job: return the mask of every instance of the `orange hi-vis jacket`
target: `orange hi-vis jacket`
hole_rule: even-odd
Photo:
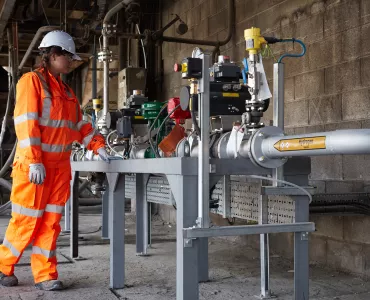
[[[64,166],[69,163],[72,146],[72,142],[76,141],[85,145],[87,149],[96,151],[105,145],[104,138],[93,129],[90,123],[83,120],[80,107],[76,97],[71,89],[62,82],[60,78],[56,78],[49,73],[44,75],[44,69],[39,69],[34,72],[30,72],[22,76],[17,86],[17,103],[14,113],[14,118],[15,128],[18,139],[18,143],[15,158],[14,160],[27,165],[34,163],[42,163],[47,167],[53,167]]]
[[[32,242],[31,267],[35,282],[37,283],[58,278],[56,251],[56,242],[61,230],[60,223],[64,206],[70,195],[71,168],[70,159],[71,145],[73,141],[82,141],[89,150],[96,150],[105,145],[103,137],[95,132],[88,122],[83,121],[78,101],[70,89],[50,73],[46,74],[41,70],[25,74],[17,84],[17,99],[14,116],[15,125],[18,143],[12,171],[13,184],[10,198],[12,202],[12,217],[7,228],[3,242],[0,246],[0,271],[6,275],[14,274],[14,265],[17,264],[27,246]],[[46,178],[42,185],[37,185],[30,182],[28,176],[30,163],[44,163],[46,171]]]

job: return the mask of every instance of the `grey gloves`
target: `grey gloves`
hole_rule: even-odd
[[[41,163],[37,163],[35,164],[30,164],[29,167],[29,180],[31,183],[38,184],[38,185],[43,183],[45,179],[46,175],[46,171],[44,165]]]

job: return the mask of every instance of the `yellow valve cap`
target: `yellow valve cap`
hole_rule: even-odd
[[[244,31],[244,35],[246,42],[246,50],[250,52],[252,54],[257,54],[258,50],[262,49],[261,48],[261,45],[266,43],[265,39],[264,38],[261,34],[260,28],[257,28],[253,27]]]
[[[252,38],[259,38],[261,36],[260,29],[261,28],[257,28],[253,27],[252,28],[246,29],[244,32],[244,36],[246,40]]]

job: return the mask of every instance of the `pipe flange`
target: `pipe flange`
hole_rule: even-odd
[[[273,126],[270,126],[259,129],[251,138],[250,141],[250,158],[253,163],[258,166],[270,169],[281,167],[283,165],[287,162],[287,158],[278,158],[272,159],[265,156],[262,150],[262,143],[265,138],[273,136],[284,136],[284,131],[277,127]]]
[[[190,145],[186,138],[183,138],[177,145],[175,153],[176,158],[177,157],[189,157],[190,155]]]
[[[232,132],[228,132],[221,135],[221,136],[212,148],[211,150],[214,157],[223,159],[229,158],[228,154],[227,153],[227,144],[229,140],[231,133]]]

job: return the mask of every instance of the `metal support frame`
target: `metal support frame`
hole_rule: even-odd
[[[270,276],[269,259],[269,238],[268,234],[260,234],[260,257],[261,279],[261,294],[258,296],[262,299],[268,299],[273,297],[270,290],[270,284],[269,280]],[[261,194],[259,197],[259,201],[258,205],[259,209],[259,224],[268,224],[268,196]],[[261,185],[264,185],[264,181],[261,181]]]
[[[78,231],[79,223],[78,225],[79,217],[78,211],[79,203],[79,172],[75,170],[72,174],[71,187],[71,193],[69,203],[70,201],[71,215],[71,232],[70,236],[71,254],[70,253],[71,258],[78,258],[79,256],[78,245]]]
[[[102,237],[103,239],[107,239],[111,238],[109,236],[109,193],[108,191],[104,191],[102,197]],[[108,183],[105,185],[108,186]]]
[[[124,288],[125,246],[124,236],[125,228],[124,222],[125,190],[125,177],[123,173],[137,173],[137,198],[140,225],[138,223],[137,244],[137,249],[144,250],[146,245],[145,221],[149,219],[144,218],[146,198],[144,188],[150,173],[166,175],[177,204],[177,253],[176,257],[177,263],[177,300],[191,299],[195,300],[199,299],[199,282],[208,280],[208,237],[236,235],[295,232],[295,300],[301,300],[308,299],[308,246],[307,233],[314,230],[314,224],[308,222],[308,197],[297,193],[293,197],[296,201],[296,224],[264,224],[245,226],[240,226],[201,228],[195,226],[198,215],[197,158],[163,158],[161,159],[147,159],[123,161],[118,161],[114,164],[107,164],[103,162],[72,162],[75,179],[77,171],[102,171],[107,173],[109,202],[109,236],[111,240],[110,249],[111,254],[110,287],[115,289]],[[255,174],[266,175],[272,174],[270,170],[253,165],[249,160],[243,159],[243,165],[239,159],[219,159],[210,161],[215,167],[210,182],[215,182],[224,175],[232,174],[241,175],[251,175]],[[300,168],[299,176],[294,176],[296,184],[307,185],[307,176],[309,172],[309,160],[305,158],[295,158],[286,164],[285,171],[288,177],[294,175],[299,164]],[[77,210],[72,210],[72,220],[76,219]],[[72,233],[71,238],[77,235]]]
[[[231,190],[230,175],[224,175],[223,178],[223,195],[222,199],[223,203],[222,202],[223,212],[223,218],[227,218],[231,216]]]
[[[147,255],[147,251],[149,243],[149,226],[150,228],[149,219],[149,215],[148,210],[149,204],[147,201],[146,189],[149,178],[149,174],[136,174],[136,254],[144,256]]]
[[[294,237],[294,300],[300,300],[309,299],[309,245],[308,232],[302,232],[295,232]],[[307,196],[291,196],[295,202],[295,222],[308,222],[309,218],[309,200]]]
[[[198,226],[207,228],[209,225],[209,192],[210,186],[209,181],[210,176],[209,149],[210,105],[210,78],[209,69],[211,60],[210,55],[203,53],[200,58],[202,59],[202,77],[199,81],[200,94],[198,96],[200,100],[199,105],[200,109],[199,110],[201,135],[198,142],[199,143],[198,170]]]
[[[107,178],[109,186],[109,216],[110,224],[109,228],[110,246],[110,287],[114,289],[120,289],[124,288],[125,268],[125,175],[118,173],[108,173]]]
[[[284,130],[284,63],[275,63],[273,72],[273,125],[280,128]],[[284,180],[284,171],[283,166],[273,169],[273,179]],[[281,186],[281,183],[275,182],[272,184],[275,186]]]

